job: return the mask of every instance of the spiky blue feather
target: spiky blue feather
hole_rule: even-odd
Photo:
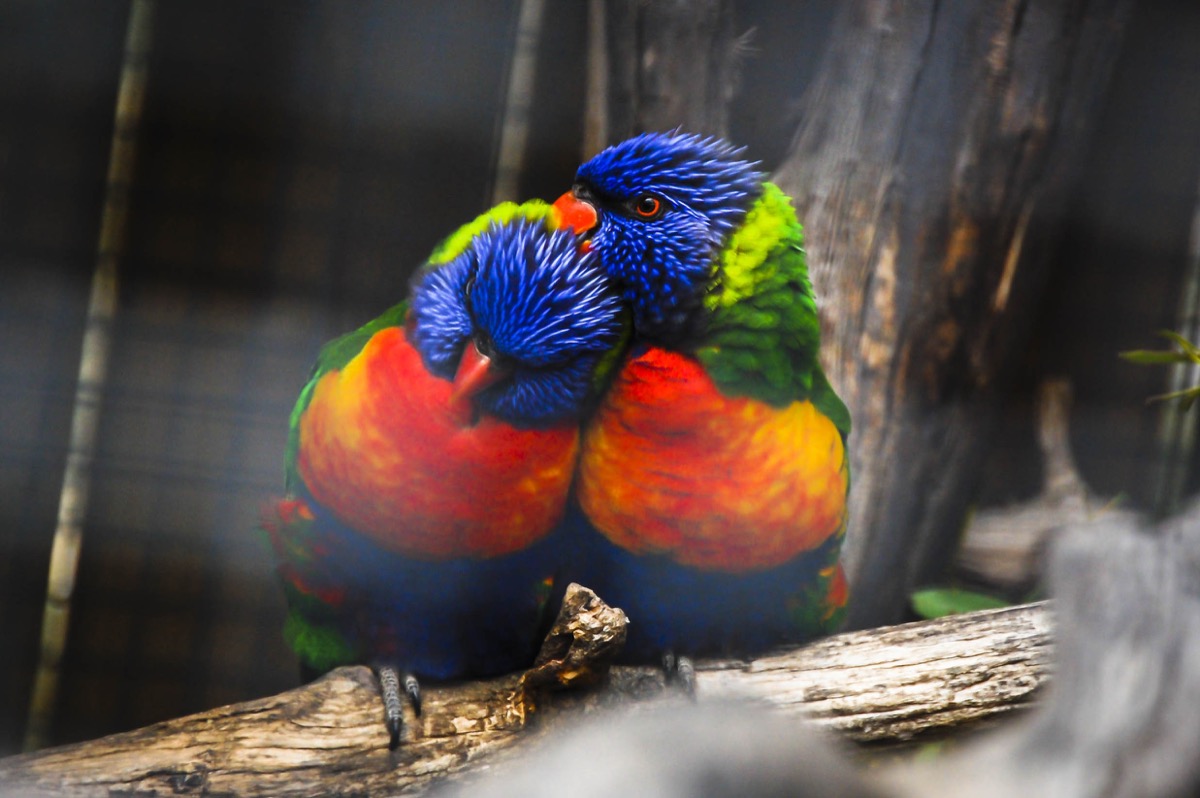
[[[676,132],[643,134],[606,149],[581,166],[576,175],[576,188],[601,208],[600,223],[593,237],[594,249],[604,252],[604,267],[621,282],[624,296],[633,309],[635,325],[641,337],[669,342],[687,332],[711,278],[716,254],[761,192],[764,175],[756,169],[757,164],[743,159],[744,151],[720,139]],[[637,218],[628,205],[644,194],[659,196],[665,205],[663,214],[653,221]]]
[[[465,341],[471,336],[474,326],[464,300],[466,287],[477,267],[473,249],[468,250],[442,267],[418,273],[412,293],[410,308],[413,323],[411,329],[411,343],[421,354],[426,367],[433,373],[447,379],[452,378]]]
[[[592,374],[602,357],[619,342],[621,331],[620,298],[594,255],[579,252],[577,238],[569,231],[547,231],[542,222],[515,220],[505,225],[495,225],[474,239],[470,247],[449,263],[421,274],[413,290],[413,342],[431,373],[451,380],[465,344],[474,337],[512,372],[508,378],[480,393],[476,400],[481,411],[518,426],[545,426],[577,415],[592,387]]]

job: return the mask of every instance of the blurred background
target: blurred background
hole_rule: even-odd
[[[281,639],[283,601],[255,525],[261,504],[280,489],[288,413],[321,342],[367,321],[405,295],[409,274],[443,235],[491,204],[519,6],[516,0],[229,2],[173,0],[156,6],[134,176],[128,187],[127,237],[107,380],[103,386],[82,552],[50,743],[86,739],[297,685],[297,665]],[[101,218],[130,3],[117,0],[10,0],[0,5],[0,640],[0,756],[20,750],[28,710]],[[1003,428],[977,481],[976,506],[997,506],[1036,495],[1043,479],[1034,430],[1034,396],[1045,375],[1065,375],[1075,387],[1069,438],[1082,475],[1094,491],[1140,509],[1154,506],[1162,408],[1144,400],[1167,389],[1166,372],[1122,363],[1118,350],[1162,347],[1153,331],[1178,327],[1181,298],[1200,234],[1200,6],[1182,1],[1138,4],[1128,29],[1082,177],[1072,189],[1068,223],[1019,376],[1004,399]],[[771,171],[788,151],[801,97],[816,70],[836,0],[791,4],[741,0],[733,4],[739,29],[752,30],[729,120],[730,135]],[[546,6],[531,85],[531,117],[516,194],[552,199],[567,187],[584,153],[588,3],[552,2]],[[1184,494],[1197,492],[1195,452],[1186,473]]]

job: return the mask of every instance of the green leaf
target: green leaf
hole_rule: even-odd
[[[1187,389],[1154,396],[1147,400],[1148,402],[1163,401],[1167,401],[1177,399],[1181,400],[1180,406],[1183,411],[1188,410],[1197,399],[1200,399],[1200,385]]]
[[[1008,606],[1009,602],[995,596],[954,588],[931,588],[914,592],[910,597],[913,609],[919,616],[928,619],[988,609],[995,609]]]
[[[1189,363],[1193,360],[1185,353],[1172,351],[1154,350],[1134,350],[1119,353],[1119,357],[1129,362],[1144,365],[1151,365],[1181,363]]]
[[[943,754],[947,744],[946,739],[923,744],[913,756],[913,762],[927,762],[935,760]]]
[[[1162,337],[1166,338],[1176,343],[1187,355],[1192,362],[1200,363],[1200,348],[1198,348],[1188,340],[1178,333],[1168,330],[1160,330],[1158,334]]]

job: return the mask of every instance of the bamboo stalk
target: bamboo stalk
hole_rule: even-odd
[[[586,161],[608,145],[608,75],[609,69],[607,43],[607,29],[605,17],[605,0],[588,0],[587,62],[584,133],[581,161]]]
[[[491,199],[492,204],[517,199],[521,174],[527,145],[533,96],[533,87],[537,52],[545,10],[545,0],[521,0],[500,128],[500,139]]]
[[[24,748],[29,751],[44,746],[48,739],[58,691],[59,669],[68,634],[71,597],[75,586],[91,483],[91,475],[103,389],[106,382],[113,323],[117,309],[119,266],[125,251],[128,216],[128,198],[136,157],[137,133],[140,124],[148,74],[147,62],[152,40],[154,0],[133,0],[126,33],[124,54],[116,104],[103,211],[81,355],[67,457],[50,560],[38,665],[30,701]]]
[[[1159,457],[1155,467],[1154,482],[1156,511],[1163,516],[1170,514],[1179,506],[1196,443],[1197,429],[1195,414],[1181,409],[1178,402],[1163,402],[1160,410],[1158,435]],[[1200,185],[1198,187],[1190,231],[1188,259],[1178,311],[1176,330],[1190,341],[1200,340]],[[1200,365],[1193,363],[1178,363],[1171,366],[1167,392],[1172,393],[1200,384]]]

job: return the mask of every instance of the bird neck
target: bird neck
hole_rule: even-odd
[[[819,320],[803,247],[803,232],[788,197],[776,186],[766,182],[763,192],[721,251],[704,303],[708,327],[695,353],[712,374],[717,385],[728,394],[749,396],[778,406],[809,397],[824,379],[817,358],[820,342]]]

